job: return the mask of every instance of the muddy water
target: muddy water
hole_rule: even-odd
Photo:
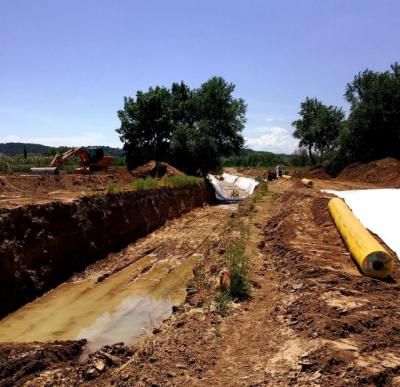
[[[183,302],[186,294],[186,285],[192,274],[192,269],[199,257],[195,254],[181,260],[167,259],[161,260],[153,255],[148,255],[100,282],[95,279],[86,279],[79,282],[65,283],[36,300],[24,306],[0,321],[0,342],[12,341],[17,342],[59,340],[82,338],[88,339],[86,354],[104,345],[119,342],[132,343],[139,337],[151,331],[152,327],[158,324],[172,313],[172,306]]]

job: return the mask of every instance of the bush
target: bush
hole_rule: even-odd
[[[248,293],[250,288],[249,277],[249,260],[245,252],[245,246],[243,242],[237,242],[227,250],[226,255],[228,268],[231,274],[231,282],[229,288],[229,295],[234,298],[242,299],[248,297]]]

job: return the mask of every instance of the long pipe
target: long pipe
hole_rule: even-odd
[[[328,202],[328,207],[336,226],[352,256],[353,256],[362,272],[368,276],[383,278],[388,277],[392,270],[392,257],[386,250],[371,234],[361,223],[342,199],[338,198],[333,198]]]

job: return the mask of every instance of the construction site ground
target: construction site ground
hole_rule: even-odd
[[[112,185],[117,185],[122,189],[127,186],[133,179],[132,175],[127,171],[125,167],[112,167],[108,172],[98,172],[90,175],[61,173],[60,175],[45,175],[41,176],[25,174],[0,175],[0,208],[12,208],[20,206],[36,204],[44,204],[55,201],[68,202],[74,200],[79,197],[104,192]]]
[[[329,195],[320,192],[319,188],[344,189],[374,188],[374,184],[335,180],[315,180],[315,189],[305,188],[298,179],[276,181],[269,184],[269,191],[250,211],[245,202],[239,206],[207,206],[193,211],[173,221],[123,250],[90,266],[70,279],[70,283],[91,279],[100,284],[149,254],[156,258],[153,265],[162,260],[174,264],[194,255],[201,257],[201,266],[194,266],[195,279],[203,278],[203,282],[189,288],[185,303],[173,309],[173,314],[162,323],[144,331],[141,339],[135,343],[107,345],[83,359],[81,355],[85,342],[81,340],[40,343],[9,343],[0,345],[0,385],[51,386],[55,385],[132,386],[196,385],[201,386],[285,386],[289,385],[312,386],[400,385],[400,347],[399,266],[396,256],[392,278],[385,281],[365,277],[358,270],[347,250],[327,210]],[[229,302],[226,313],[218,313],[215,300],[218,293],[218,275],[224,264],[224,253],[237,232],[233,220],[238,218],[249,228],[246,250],[251,262],[251,295],[247,300]],[[135,274],[139,278],[152,270],[151,264]],[[157,280],[162,283],[164,275]]]

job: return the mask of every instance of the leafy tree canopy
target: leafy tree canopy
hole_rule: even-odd
[[[133,168],[152,159],[172,162],[179,168],[189,173],[205,174],[210,170],[218,168],[220,156],[229,156],[239,151],[243,146],[244,140],[241,134],[245,123],[246,104],[242,99],[233,97],[235,86],[220,77],[213,77],[196,89],[191,89],[183,83],[173,83],[170,89],[162,87],[149,88],[147,92],[138,91],[135,98],[125,96],[123,109],[117,112],[122,125],[117,130],[123,143],[127,158],[128,167]]]
[[[366,70],[355,76],[353,82],[347,84],[345,96],[350,105],[351,110],[348,119],[347,125],[340,138],[342,154],[351,161],[360,161],[365,162],[390,156],[400,158],[400,64],[394,63],[389,71],[377,72]]]
[[[307,97],[305,101],[301,103],[301,108],[299,114],[302,117],[291,124],[296,128],[293,135],[300,140],[300,147],[307,147],[309,152],[309,156],[313,164],[317,163],[312,152],[313,149],[322,154],[327,151],[335,147],[338,135],[343,125],[344,119],[344,113],[341,108],[330,106],[326,106],[315,98],[309,98]]]

